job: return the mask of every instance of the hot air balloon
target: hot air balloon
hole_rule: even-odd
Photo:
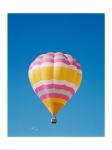
[[[37,57],[30,65],[28,75],[29,73],[29,79],[32,87],[34,91],[38,96],[42,102],[46,107],[52,115],[51,122],[51,123],[55,123],[57,122],[56,115],[65,105],[71,98],[76,92],[79,87],[81,83],[82,77],[82,70],[81,66],[77,60],[75,59],[70,55],[59,52],[55,53],[49,52],[50,53],[43,54]]]

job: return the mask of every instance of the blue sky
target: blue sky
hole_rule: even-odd
[[[32,137],[41,136],[81,136],[85,137],[92,136],[104,136],[104,69],[104,14],[8,14],[8,136],[26,137],[28,136]],[[59,122],[55,125],[52,125],[50,122],[51,115],[35,94],[32,89],[29,83],[28,76],[28,69],[30,64],[35,58],[37,56],[44,53],[49,52],[58,52],[69,53],[81,63],[83,71],[83,79],[82,84],[76,95],[72,97],[68,104],[61,110],[57,116]]]

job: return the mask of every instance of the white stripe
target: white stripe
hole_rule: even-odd
[[[57,89],[53,88],[55,89],[44,89],[40,91],[37,93],[39,97],[45,94],[49,94],[54,93],[59,94],[63,94],[69,97],[70,98],[74,95],[72,94],[68,91],[61,89]]]
[[[38,58],[38,57],[33,61],[36,62],[38,61],[41,62],[42,58]]]
[[[38,87],[42,85],[51,84],[65,85],[74,89],[74,91],[77,91],[77,85],[76,87],[73,83],[63,80],[42,80],[38,82],[33,86],[34,91],[37,87]]]
[[[69,62],[73,61],[73,58],[69,58],[68,56],[68,60]]]
[[[77,62],[77,66],[81,66],[80,63]]]
[[[63,59],[69,62],[70,60],[70,62],[74,60],[76,60],[71,57],[67,57],[66,55],[57,55],[53,58],[56,59]]]
[[[73,65],[68,65],[64,63],[60,62],[53,63],[51,62],[44,62],[40,65],[35,65],[30,69],[29,70],[29,71],[33,71],[33,70],[42,68],[43,67],[52,67],[50,66],[59,67],[63,67],[71,69],[76,71],[80,73],[81,73],[83,72],[79,69],[77,69],[77,67]]]
[[[42,55],[38,56],[34,59],[34,62],[39,61],[41,61],[43,59],[44,55],[43,53]],[[40,56],[43,56],[41,59]]]
[[[67,61],[66,57],[63,55],[57,55],[53,58],[56,59],[63,59]]]
[[[49,59],[53,60],[54,58],[54,57],[49,55],[45,55],[43,59],[44,60],[45,59]]]

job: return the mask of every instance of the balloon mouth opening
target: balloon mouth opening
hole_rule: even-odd
[[[51,119],[51,124],[56,124],[57,123],[57,119],[56,116],[53,116]]]

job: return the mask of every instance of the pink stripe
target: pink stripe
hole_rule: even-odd
[[[82,72],[82,70],[81,66],[77,66],[77,69],[81,70]]]
[[[70,61],[70,64],[75,65],[77,64],[77,60],[72,60],[74,61]]]
[[[32,63],[30,67],[31,70],[34,66],[38,65],[42,65],[40,64],[48,62],[53,63],[62,62],[69,65],[70,63],[63,59],[64,60],[60,59],[55,59],[53,60],[49,59],[46,59],[42,60],[42,62],[38,61]]]
[[[36,58],[36,59],[41,58],[43,58],[43,55],[41,55]]]
[[[49,56],[53,56],[54,58],[54,53],[49,53],[45,54],[45,56],[48,55]]]
[[[69,64],[68,60],[64,59],[55,59],[54,57],[54,63],[57,62],[62,62],[69,65],[70,63]]]
[[[55,63],[60,62],[64,63],[68,65],[72,64],[70,61],[70,64],[67,60],[63,59],[53,59],[55,60],[47,59],[43,59],[42,62],[38,61],[32,63],[30,67],[30,70],[33,66],[37,65],[41,65],[43,63],[50,62],[51,63]]]
[[[52,60],[48,61],[47,61],[40,63],[42,62],[35,62],[30,65],[29,69],[31,69],[35,66],[38,66],[42,64],[43,63],[49,62],[52,63],[62,62],[64,61],[55,61],[55,62]],[[67,64],[70,65],[75,66],[77,69],[82,71],[82,70],[81,66],[74,65],[72,64]],[[64,62],[66,65],[67,63]]]
[[[63,94],[53,93],[48,93],[50,94],[45,94],[41,96],[40,97],[40,98],[43,102],[44,99],[51,98],[61,98],[67,100],[69,100],[69,97]]]
[[[51,88],[59,89],[63,89],[72,93],[73,95],[75,92],[75,90],[71,87],[66,86],[66,85],[52,84],[45,84],[47,85],[42,85],[36,88],[35,91],[37,93],[42,90],[45,89],[53,89]]]
[[[43,61],[38,61],[38,60],[32,63],[30,67],[31,70],[34,66],[39,65],[41,65],[43,63],[50,62],[51,63],[55,63],[60,62],[64,63],[68,65],[72,65],[77,67],[77,69],[82,70],[81,66],[77,65],[77,62],[79,61],[75,60],[69,62],[67,59],[55,59],[54,57],[54,60],[47,58],[49,59],[46,58],[44,59],[41,60]]]

